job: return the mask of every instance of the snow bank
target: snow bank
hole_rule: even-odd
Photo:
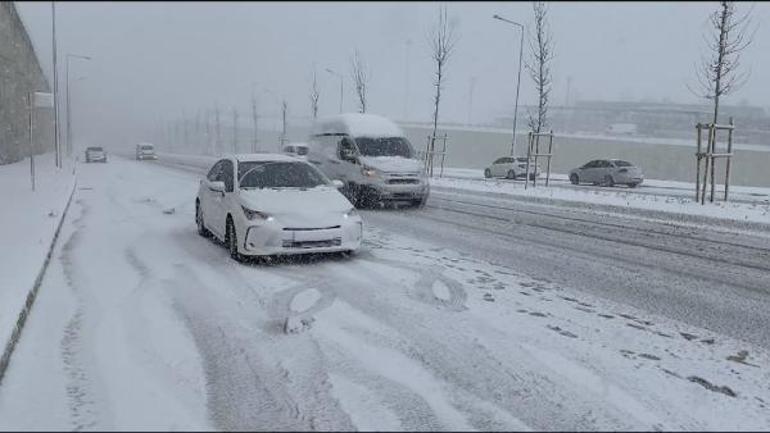
[[[63,169],[55,169],[53,153],[36,156],[36,192],[31,190],[29,158],[13,164],[0,166],[0,220],[0,350],[6,351],[11,349],[10,344],[21,312],[34,297],[27,299],[42,277],[41,269],[47,261],[53,238],[59,227],[75,184],[72,165],[66,161]],[[0,361],[0,375],[4,367]]]

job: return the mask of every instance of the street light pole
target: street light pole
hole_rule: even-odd
[[[52,23],[52,43],[53,65],[53,82],[54,122],[54,142],[56,165],[57,169],[62,167],[59,133],[58,86],[57,48],[56,39],[56,26],[55,5],[55,1],[51,1]]]
[[[66,89],[66,144],[68,156],[72,156],[73,147],[71,141],[72,138],[71,133],[71,116],[70,93],[69,67],[70,63],[70,59],[74,58],[86,60],[91,60],[91,57],[68,53],[66,56],[65,75]]]
[[[343,93],[344,95],[343,86],[343,76],[340,74],[329,68],[325,68],[325,70],[331,74],[336,75],[340,80],[340,96],[339,109],[340,115],[343,111]]]
[[[511,151],[511,156],[514,156],[514,154],[516,143],[516,134],[517,120],[519,96],[522,65],[523,45],[523,41],[525,30],[524,25],[507,19],[495,14],[492,18],[500,20],[519,27],[521,32],[519,58],[517,84],[514,113],[513,124],[513,135]]]

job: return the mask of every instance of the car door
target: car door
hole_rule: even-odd
[[[500,177],[505,176],[506,170],[505,172],[505,167],[504,162],[506,158],[502,157],[495,160],[491,166],[490,170],[493,177]]]
[[[596,174],[595,172],[598,164],[598,160],[594,160],[589,162],[579,169],[579,178],[581,182],[589,182],[587,183],[597,182],[594,179]]]
[[[214,197],[212,201],[212,206],[214,225],[219,234],[223,239],[225,233],[227,212],[234,211],[233,201],[237,201],[235,197],[235,178],[233,161],[229,159],[223,159],[222,162],[220,180],[225,183],[225,189],[224,193],[212,192]]]
[[[597,164],[597,168],[595,170],[595,178],[594,182],[603,182],[606,176],[612,174],[612,165],[610,161],[606,160],[602,160]]]
[[[223,162],[221,159],[215,163],[209,171],[206,177],[202,182],[203,184],[200,190],[200,205],[204,218],[204,222],[209,230],[218,234],[214,225],[216,212],[214,206],[216,196],[221,195],[220,193],[210,189],[211,182],[219,181],[221,178],[221,170]]]

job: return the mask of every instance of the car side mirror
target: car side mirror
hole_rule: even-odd
[[[347,149],[341,151],[341,159],[347,161],[355,163],[357,163],[357,159],[353,150]]]
[[[332,185],[337,189],[341,189],[344,187],[344,183],[340,180],[339,179],[335,179],[333,180],[332,181]]]
[[[223,193],[225,192],[225,183],[222,181],[211,181],[208,186],[211,191]]]

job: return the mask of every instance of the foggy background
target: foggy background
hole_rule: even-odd
[[[73,123],[75,137],[90,142],[109,140],[131,145],[160,121],[189,116],[218,104],[224,113],[238,106],[242,126],[250,123],[249,97],[254,87],[259,94],[259,109],[263,128],[279,128],[280,96],[288,100],[290,122],[298,123],[310,116],[309,95],[314,64],[321,92],[319,116],[338,113],[339,79],[324,70],[329,67],[345,75],[345,111],[356,111],[349,60],[358,47],[370,71],[368,111],[398,120],[427,121],[432,113],[433,71],[426,35],[436,21],[439,3],[149,3],[57,2],[57,33],[61,83],[63,83],[66,52],[94,57],[92,61],[71,60]],[[685,87],[696,83],[694,68],[704,51],[708,15],[717,8],[718,2],[686,3],[549,3],[549,16],[555,44],[551,106],[567,103],[567,79],[571,77],[570,103],[580,99],[702,102]],[[531,3],[473,3],[448,3],[449,17],[457,22],[460,39],[449,64],[440,117],[441,122],[483,123],[512,112],[516,82],[519,36],[518,28],[491,18],[496,13],[529,26],[532,15]],[[770,106],[770,87],[763,82],[770,59],[770,41],[764,35],[763,23],[770,19],[770,5],[754,4],[753,19],[759,26],[752,45],[742,55],[742,65],[753,72],[747,85],[725,99],[725,103]],[[47,75],[51,77],[51,4],[46,2],[16,2]],[[535,90],[525,70],[522,74],[520,105],[535,103]],[[468,107],[471,77],[476,77],[472,107]],[[751,8],[753,3],[738,3],[739,14]],[[525,39],[525,60],[529,53]]]

